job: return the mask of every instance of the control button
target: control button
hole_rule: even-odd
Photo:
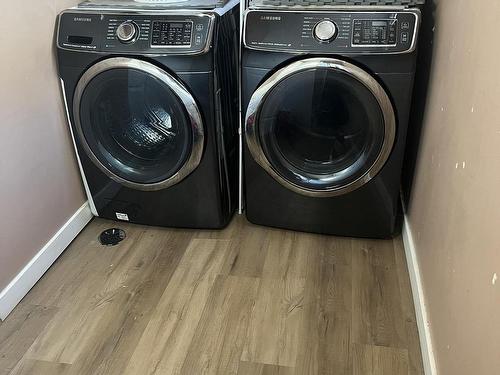
[[[195,37],[195,44],[197,45],[201,45],[202,41],[202,36],[201,34],[197,34]]]
[[[338,30],[336,24],[331,21],[327,20],[323,20],[316,25],[313,32],[315,38],[321,42],[326,42],[326,43],[330,42],[335,39]]]
[[[409,43],[409,33],[407,32],[402,32],[401,35],[401,42],[404,43]]]
[[[191,46],[192,27],[191,22],[185,22],[181,23],[173,22],[158,21],[153,23],[153,31],[152,46],[158,45],[161,46]],[[203,44],[203,34],[200,33],[199,44]]]
[[[401,25],[401,29],[404,30],[408,30],[410,27],[410,23],[408,22],[403,22]]]
[[[130,43],[134,42],[137,37],[139,33],[139,29],[137,25],[133,22],[129,21],[126,21],[119,25],[116,32],[117,38],[123,43]]]
[[[392,31],[389,35],[388,42],[390,44],[396,44],[396,34],[393,32]]]
[[[204,29],[204,25],[202,24],[197,24],[196,27],[196,31],[202,31]]]

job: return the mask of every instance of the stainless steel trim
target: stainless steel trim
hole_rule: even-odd
[[[84,12],[88,11],[111,12],[115,13],[124,12],[129,12],[148,14],[155,14],[168,12],[173,13],[177,13],[200,12],[217,14],[221,16],[228,12],[230,10],[237,4],[241,1],[239,0],[230,0],[224,7],[218,8],[197,8],[179,8],[157,9],[132,7],[128,8],[124,7],[113,8],[109,7],[90,7],[88,8],[76,6],[67,9],[70,10],[75,10]]]
[[[213,9],[212,11],[220,16],[222,16],[237,6],[240,6],[240,0],[230,0],[222,7]]]
[[[271,176],[284,187],[299,194],[312,197],[329,197],[343,195],[362,187],[378,174],[390,156],[394,145],[396,133],[396,119],[392,104],[387,94],[380,84],[368,73],[362,69],[350,63],[335,58],[307,58],[290,64],[279,70],[269,78],[255,91],[250,100],[246,115],[246,141],[251,154],[257,163]],[[375,162],[364,175],[349,184],[330,190],[319,190],[307,189],[284,178],[274,169],[264,153],[260,140],[258,129],[258,119],[261,108],[271,90],[281,81],[298,72],[318,68],[325,68],[343,72],[354,78],[368,88],[377,100],[383,115],[385,126],[385,136],[381,150]]]
[[[160,9],[156,9],[148,8],[150,9],[133,7],[129,8],[125,8],[99,7],[87,7],[89,8],[75,6],[77,7],[70,7],[62,12],[75,12],[87,13],[91,14],[94,13],[99,14],[108,13],[115,14],[120,13],[147,14],[151,15],[152,14],[156,15],[173,14],[179,15],[186,14],[202,13],[207,14],[213,13],[215,9],[179,8]]]
[[[80,173],[91,211],[94,216],[99,216],[88,184],[78,152],[76,141],[72,127],[71,119],[66,95],[65,84],[62,78],[60,78],[61,88],[65,110],[66,115],[69,128],[74,149]]]
[[[144,61],[130,58],[117,57],[107,59],[97,63],[89,68],[83,75],[79,81],[75,90],[73,106],[73,111],[75,122],[75,126],[85,151],[89,157],[98,168],[109,177],[115,181],[123,185],[137,190],[148,191],[155,191],[167,188],[179,183],[189,175],[197,168],[201,161],[204,147],[204,129],[201,114],[195,101],[184,85],[169,74],[152,64]],[[90,81],[99,74],[106,71],[119,68],[126,69],[133,69],[150,74],[164,83],[176,94],[183,104],[190,119],[193,135],[193,143],[191,153],[183,166],[172,176],[166,180],[151,184],[142,184],[129,181],[115,174],[104,165],[96,156],[88,145],[84,136],[80,119],[80,107],[82,95]]]
[[[387,55],[406,54],[414,52],[416,48],[421,19],[421,11],[416,8],[407,9],[387,8],[382,8],[378,11],[366,11],[360,7],[355,9],[347,8],[340,8],[345,11],[340,11],[340,9],[335,9],[335,11],[330,11],[326,9],[322,11],[316,10],[311,10],[296,8],[292,10],[270,9],[247,9],[244,16],[243,44],[247,49],[274,52],[279,52],[303,54],[303,53],[316,54],[325,54],[325,52],[306,50],[294,49],[273,49],[248,45],[246,41],[246,36],[247,18],[249,13],[267,11],[287,13],[328,13],[332,14],[337,13],[344,13],[347,11],[355,13],[367,13],[371,14],[390,13],[406,13],[413,14],[416,19],[414,33],[410,48],[404,51],[400,52],[370,51],[338,51],[326,52],[327,53],[338,53],[344,55]],[[376,7],[366,8],[369,9],[373,9]]]
[[[85,9],[71,8],[60,13],[57,23],[57,28],[56,45],[58,49],[76,52],[81,52],[105,55],[111,56],[118,55],[130,54],[155,57],[156,56],[191,55],[189,56],[201,55],[206,53],[211,49],[212,45],[215,25],[214,24],[215,14],[207,13],[203,13],[199,11],[162,11],[153,12],[155,11],[135,11],[127,10],[126,12],[122,10],[96,9]],[[64,47],[59,40],[61,17],[63,14],[70,13],[97,14],[116,14],[121,12],[124,15],[144,15],[142,14],[158,16],[181,16],[206,17],[210,19],[207,40],[204,49],[197,51],[187,51],[175,48],[166,53],[161,53],[162,49],[161,48],[157,49],[159,53],[141,52],[134,51],[130,52],[98,51],[94,50],[74,49]]]

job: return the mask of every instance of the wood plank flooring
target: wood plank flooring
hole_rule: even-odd
[[[61,375],[133,374],[218,375],[422,375],[423,371],[411,292],[401,239],[379,241],[329,237],[253,226],[242,217],[236,217],[224,231],[201,231],[152,228],[97,219],[93,220],[4,322],[0,323],[0,375]],[[96,239],[101,231],[116,225],[126,230],[127,238],[116,247],[102,247]]]

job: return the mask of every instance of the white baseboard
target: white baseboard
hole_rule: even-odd
[[[424,293],[415,245],[408,217],[405,215],[402,234],[406,256],[410,278],[411,285],[416,313],[416,317],[420,340],[425,375],[437,375],[437,369],[433,350],[431,333],[428,321],[427,312]]]
[[[88,201],[75,212],[75,213],[57,232],[30,261],[21,271],[0,293],[0,319],[4,320],[56,260],[79,233],[88,223],[92,219],[93,215],[90,209]]]

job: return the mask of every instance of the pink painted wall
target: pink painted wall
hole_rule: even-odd
[[[85,201],[84,195],[68,130],[60,92],[53,43],[56,16],[62,9],[75,5],[78,1],[30,0],[2,2],[2,14],[0,26],[0,47],[2,51],[0,61],[0,291],[5,287]]]

